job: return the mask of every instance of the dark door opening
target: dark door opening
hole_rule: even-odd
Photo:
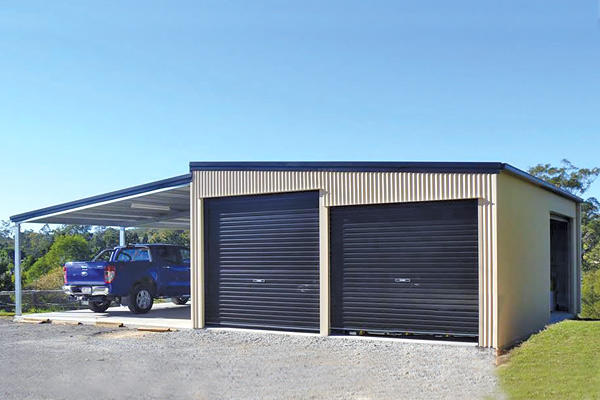
[[[561,220],[552,218],[550,222],[551,256],[551,279],[550,283],[551,297],[551,311],[570,311],[570,290],[571,282],[570,265],[569,224],[568,220]]]

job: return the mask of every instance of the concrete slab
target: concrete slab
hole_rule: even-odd
[[[479,346],[477,342],[456,341],[437,339],[427,339],[405,338],[398,337],[366,336],[340,335],[332,334],[326,338],[334,340],[339,339],[347,340],[380,341],[398,342],[427,344],[428,345],[447,345],[454,346],[475,347]],[[316,337],[322,337],[319,333],[292,332],[288,331],[266,330],[242,328],[218,327],[208,327],[206,330],[214,331],[237,332],[256,334],[269,334],[293,336]]]
[[[66,322],[79,323],[86,325],[92,325],[106,323],[117,324],[121,323],[127,327],[161,327],[181,329],[192,329],[190,314],[190,305],[176,305],[172,303],[159,303],[154,305],[151,311],[146,314],[132,314],[127,307],[111,307],[104,313],[95,313],[90,310],[77,310],[57,312],[30,314],[19,317],[15,317],[15,321],[38,319],[49,319],[53,322],[66,323]]]
[[[52,323],[67,323],[89,325],[117,326],[122,323],[125,327],[134,328],[142,327],[182,329],[192,329],[190,314],[191,308],[189,304],[181,306],[170,303],[160,303],[154,305],[150,313],[140,315],[132,314],[127,307],[111,307],[104,313],[95,313],[90,310],[77,310],[60,312],[29,314],[19,317],[15,317],[15,321],[21,321],[27,319],[50,319]],[[409,338],[400,338],[368,336],[331,335],[330,339],[349,339],[373,341],[384,341],[414,343],[433,345],[442,345],[476,347],[478,343],[472,342],[467,342]],[[260,334],[261,333],[297,336],[321,336],[317,333],[304,333],[270,330],[235,328],[212,327],[206,329],[216,331],[234,331]]]

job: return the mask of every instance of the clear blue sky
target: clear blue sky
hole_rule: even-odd
[[[28,210],[185,173],[191,160],[373,160],[504,161],[523,169],[541,162],[558,163],[563,157],[582,167],[600,165],[600,29],[596,0],[410,1],[301,0],[184,2],[148,1],[45,1],[3,2],[0,11],[0,132],[2,187],[0,199],[0,219]],[[600,197],[600,181],[588,193]]]

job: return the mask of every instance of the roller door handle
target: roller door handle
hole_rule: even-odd
[[[264,283],[267,281],[264,279],[253,279],[252,282],[255,283]]]
[[[394,281],[396,283],[410,283],[411,281],[411,279],[409,278],[395,278]]]

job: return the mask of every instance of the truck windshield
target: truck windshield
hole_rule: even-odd
[[[111,259],[114,249],[104,249],[106,250],[102,250],[99,254],[94,257],[92,261],[95,262],[109,262]]]

